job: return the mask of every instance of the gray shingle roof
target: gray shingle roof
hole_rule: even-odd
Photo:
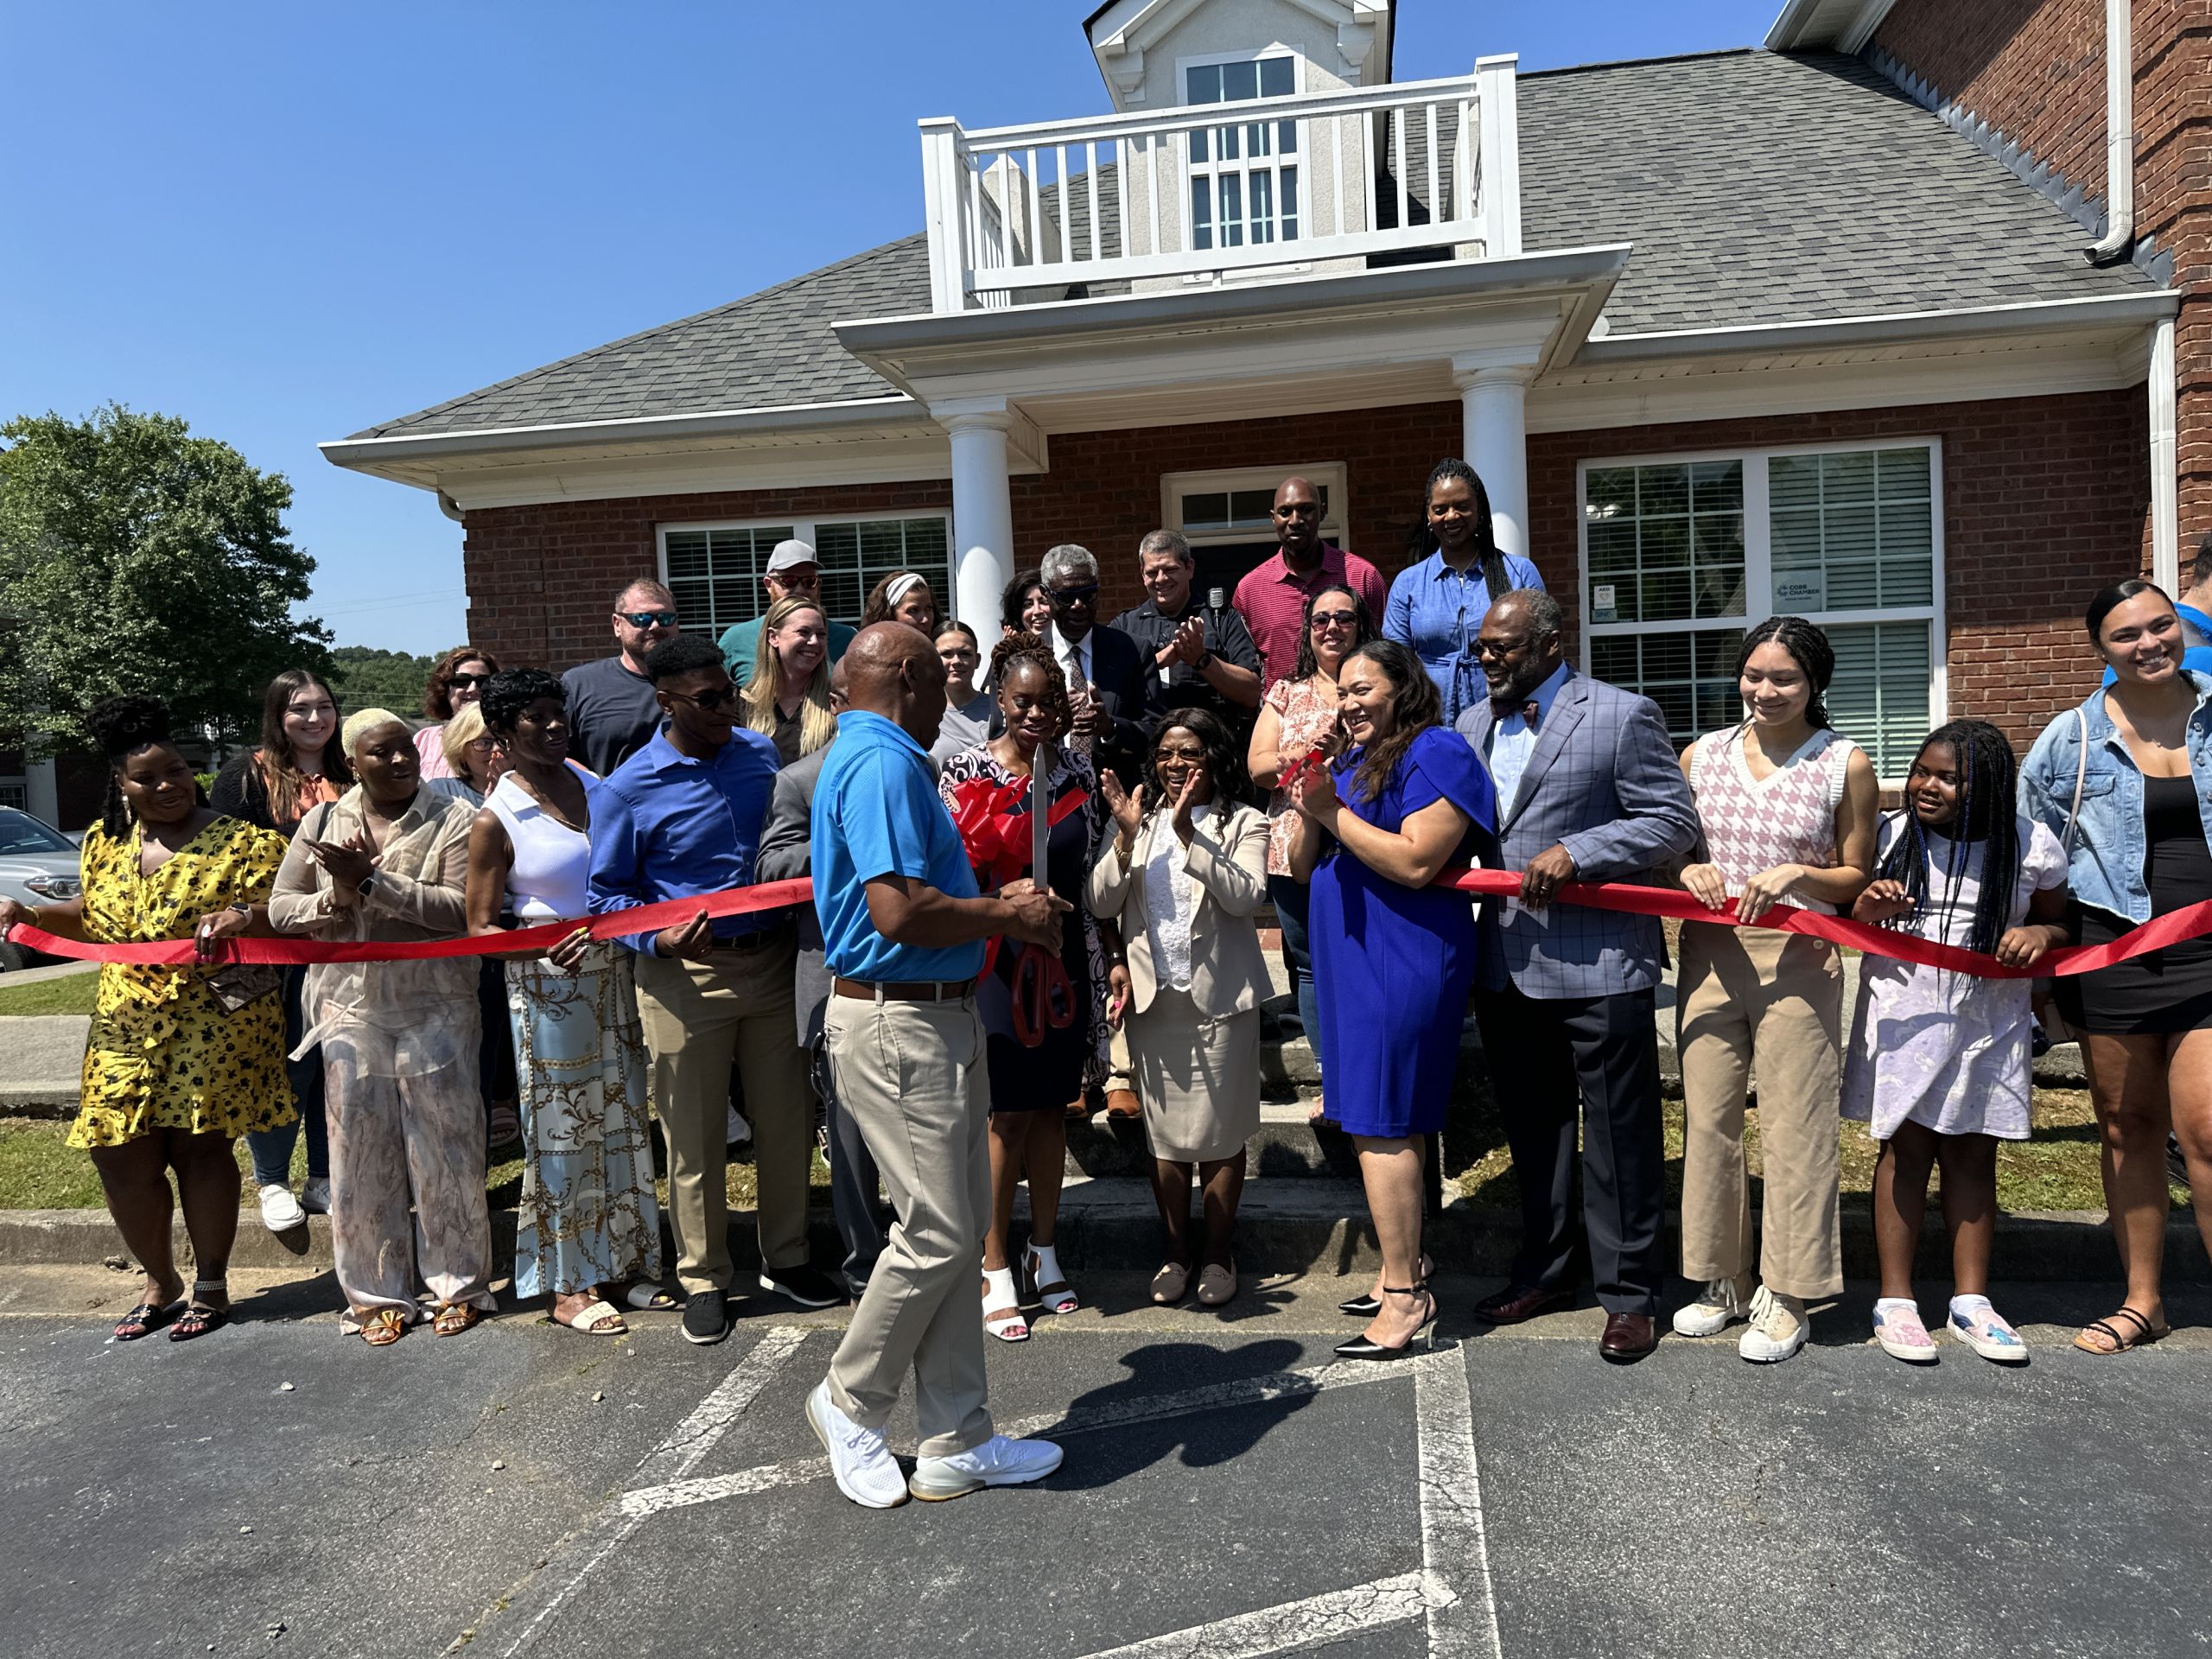
[[[1524,245],[1530,251],[1630,240],[1635,251],[1605,314],[1612,335],[2113,295],[2156,286],[2136,267],[2092,268],[2081,257],[2082,230],[2049,201],[1858,60],[1832,54],[1784,55],[1752,51],[1529,73],[1518,83]],[[830,327],[834,320],[919,313],[930,304],[925,238],[916,234],[728,303],[355,434],[362,438],[823,403],[889,395],[892,389],[841,349]],[[1110,176],[1101,179],[1107,242],[1114,242]]]
[[[1518,81],[1524,246],[1534,249],[1628,239],[1635,251],[1605,313],[1613,335],[2095,296],[2156,287],[2139,269],[2089,267],[2081,228],[2034,190],[1859,60],[1829,54],[1791,56],[1758,51],[1529,74]]]

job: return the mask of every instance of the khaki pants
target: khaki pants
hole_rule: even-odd
[[[1682,1271],[1694,1283],[1727,1278],[1746,1290],[1752,1261],[1748,1179],[1744,1147],[1747,1084],[1756,1067],[1764,1173],[1758,1278],[1776,1293],[1803,1298],[1831,1296],[1841,1291],[1838,1141],[1842,975],[1837,951],[1825,943],[1798,936],[1694,923],[1683,927],[1678,988],[1678,1035],[1686,1100],[1682,1210]]]
[[[987,1136],[988,1095],[985,1035],[975,999],[941,1003],[866,1001],[832,995],[825,1010],[824,1033],[835,1096],[855,1122],[879,1169],[896,1219],[828,1374],[831,1396],[841,1410],[863,1426],[880,1427],[890,1414],[908,1369],[914,1372],[920,1456],[949,1457],[982,1444],[994,1433],[986,1404],[985,1343],[979,1294],[982,1240],[992,1207]]]
[[[760,1260],[771,1269],[794,1267],[808,1261],[806,1224],[811,1148],[811,1103],[804,1052],[797,1044],[794,1000],[795,943],[789,933],[775,944],[742,953],[719,947],[707,963],[639,955],[637,960],[637,995],[642,1029],[652,1059],[651,1096],[663,1128],[669,1156],[670,1217],[678,1250],[677,1277],[686,1292],[729,1288],[734,1274],[728,1242],[726,1124],[733,1059],[738,1066],[751,1123],[758,1179],[757,1217]]]

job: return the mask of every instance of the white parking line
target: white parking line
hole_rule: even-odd
[[[1479,1655],[1502,1659],[1502,1644],[1488,1560],[1469,1382],[1463,1357],[1454,1350],[1449,1365],[1422,1363],[1415,1379],[1423,1564],[1434,1592],[1427,1611],[1428,1650],[1433,1659]]]
[[[1258,1659],[1339,1640],[1365,1630],[1409,1622],[1429,1610],[1429,1595],[1423,1572],[1412,1572],[1159,1636],[1088,1656],[1086,1659]]]

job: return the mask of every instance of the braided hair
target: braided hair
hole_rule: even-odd
[[[1990,955],[2009,926],[2019,866],[2016,756],[2002,732],[1989,721],[1957,719],[1937,728],[1926,737],[1915,760],[1917,766],[1932,747],[1947,744],[1952,750],[1959,779],[1958,816],[1948,840],[1942,903],[1955,905],[1976,842],[1983,847],[1980,886],[1967,949]],[[1913,902],[1912,909],[1885,925],[1892,926],[1925,913],[1929,907],[1932,855],[1920,818],[1909,802],[1897,835],[1876,874],[1902,883]]]
[[[121,770],[128,758],[151,747],[172,746],[173,734],[169,711],[158,699],[144,696],[117,696],[94,703],[83,718],[86,732],[111,766],[102,804],[101,828],[110,839],[120,839],[129,832],[132,817],[121,788]],[[205,789],[196,791],[200,804],[207,804]]]
[[[1427,506],[1439,484],[1451,480],[1465,483],[1471,491],[1476,522],[1476,543],[1479,569],[1490,601],[1494,603],[1516,586],[1509,575],[1503,554],[1496,542],[1492,510],[1486,490],[1475,470],[1464,459],[1446,458],[1435,464],[1425,484],[1416,560],[1438,550],[1440,543],[1427,519]]]
[[[1052,741],[1064,737],[1072,726],[1073,712],[1065,677],[1050,646],[1036,633],[1022,632],[1006,635],[994,646],[991,655],[991,685],[1003,691],[1008,673],[1023,664],[1037,667],[1045,676],[1058,724]]]
[[[1833,729],[1833,724],[1824,703],[1824,694],[1833,677],[1835,661],[1834,649],[1823,630],[1805,618],[1777,615],[1764,621],[1745,633],[1734,676],[1739,683],[1756,649],[1771,642],[1786,652],[1805,674],[1811,688],[1806,712],[1807,720],[1815,730]]]

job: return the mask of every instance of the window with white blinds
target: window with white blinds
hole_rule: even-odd
[[[776,544],[794,537],[815,546],[822,571],[822,599],[832,620],[857,626],[868,592],[882,576],[906,569],[923,575],[943,607],[949,602],[949,524],[942,514],[919,517],[830,520],[791,520],[772,524],[667,525],[659,528],[662,574],[674,596],[683,628],[710,636],[764,613],[767,602],[760,575]]]
[[[1585,664],[1597,677],[1642,690],[1658,702],[1678,743],[1742,717],[1732,668],[1745,628],[1773,614],[1798,614],[1821,625],[1838,659],[1827,703],[1836,727],[1867,749],[1883,779],[1902,779],[1923,734],[1943,716],[1940,448],[1932,440],[1870,448],[1771,450],[1732,454],[1589,461],[1580,467]]]

